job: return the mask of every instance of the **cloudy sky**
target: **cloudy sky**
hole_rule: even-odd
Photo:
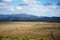
[[[27,14],[39,16],[56,16],[60,17],[60,0],[0,0],[0,14]]]

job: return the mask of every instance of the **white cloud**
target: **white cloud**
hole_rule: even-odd
[[[43,16],[51,16],[49,15],[53,16],[55,15],[55,16],[59,15],[59,13],[60,11],[55,9],[59,6],[54,5],[46,6],[45,6],[37,4],[36,0],[25,0],[23,1],[29,5],[27,6],[9,6],[9,5],[4,3],[0,3],[0,14],[18,14],[22,13],[35,15],[40,16],[40,15]],[[12,2],[12,0],[8,1],[9,0],[5,0],[5,2]]]
[[[0,5],[0,14],[16,14],[25,13],[25,9],[24,11],[23,7],[17,6],[17,7],[6,5]]]
[[[55,9],[59,6],[55,5],[49,5],[51,6],[46,6],[53,9]]]
[[[60,10],[56,9],[51,9],[46,12],[48,15],[49,16],[58,16],[59,18],[60,14]]]
[[[13,7],[11,7],[7,10],[14,11],[15,11],[15,8]]]
[[[31,0],[22,0],[26,3],[27,3]]]
[[[18,6],[18,7],[15,8],[18,9],[20,10],[24,8]]]
[[[23,0],[23,2],[25,2],[27,4],[36,4],[38,2],[35,0]]]
[[[4,2],[13,2],[13,0],[1,0]]]
[[[6,5],[8,5],[4,3],[0,3],[0,6]]]
[[[52,6],[53,9],[54,7],[54,9],[58,7],[56,6]]]

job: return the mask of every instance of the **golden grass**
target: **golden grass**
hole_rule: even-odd
[[[59,30],[60,26],[60,23],[55,23],[57,22],[53,23],[55,22],[4,22],[0,23],[0,35],[8,35],[6,36],[11,35],[18,35],[19,36],[24,35],[22,36],[27,35],[32,36],[36,37],[34,36],[47,38],[51,39],[51,34],[54,35],[55,39],[56,38],[60,37],[60,28]]]

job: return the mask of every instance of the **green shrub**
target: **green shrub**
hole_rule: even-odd
[[[5,37],[4,36],[0,36],[0,40],[3,40],[1,39]]]
[[[46,38],[41,38],[37,37],[36,40],[50,40]]]
[[[20,40],[19,36],[9,36],[9,38],[13,39]]]

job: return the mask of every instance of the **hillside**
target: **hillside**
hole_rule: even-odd
[[[9,15],[0,15],[0,22],[7,21],[41,21],[46,22],[44,21],[49,22],[60,22],[60,17],[50,17],[38,16],[31,15],[25,14],[13,14]]]

